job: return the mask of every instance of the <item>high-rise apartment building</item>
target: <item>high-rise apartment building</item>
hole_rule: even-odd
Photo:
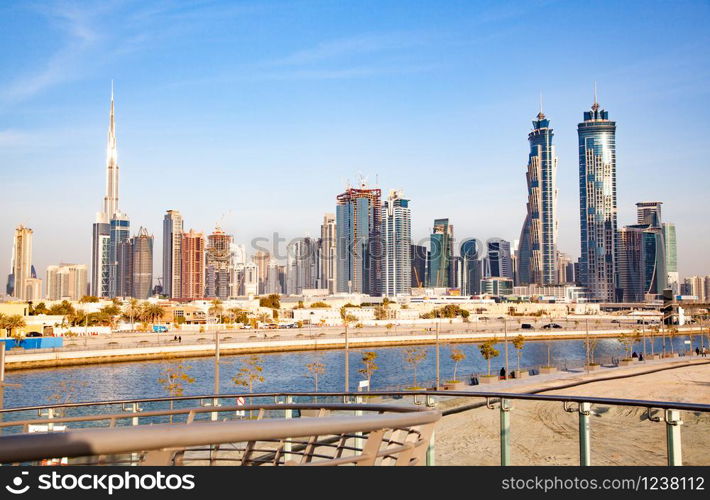
[[[337,249],[336,292],[364,293],[376,296],[381,295],[382,272],[381,211],[381,189],[368,189],[363,181],[359,188],[349,188],[343,193],[337,196],[336,216]]]
[[[87,284],[87,266],[83,265],[62,263],[58,265],[51,265],[47,267],[46,276],[46,299],[51,300],[67,300],[78,301],[86,294]]]
[[[335,293],[336,289],[337,263],[337,238],[336,219],[335,214],[330,213],[326,213],[323,218],[323,222],[321,226],[320,249],[319,253],[320,261],[320,288],[328,289],[329,293]]]
[[[533,124],[533,129],[528,136],[530,147],[528,167],[526,176],[528,193],[527,212],[517,254],[518,282],[524,284],[532,283],[539,284],[550,284],[558,282],[557,251],[557,235],[558,231],[556,178],[557,162],[555,147],[552,143],[553,133],[550,123],[541,110]]]
[[[181,251],[180,247],[183,231],[183,219],[179,211],[175,210],[168,210],[164,217],[163,226],[163,294],[170,298],[178,298],[181,294],[181,285],[180,281],[181,273],[180,263]]]
[[[453,227],[447,219],[435,219],[432,232],[430,236],[430,244],[428,266],[428,287],[441,288],[451,287],[450,283],[451,263],[453,255]]]
[[[206,256],[205,298],[218,298],[226,301],[230,296],[230,280],[232,265],[231,252],[232,236],[225,233],[220,227],[216,227],[213,233],[208,236]]]
[[[14,280],[12,294],[13,297],[19,300],[35,300],[40,297],[35,296],[36,290],[36,284],[27,281],[33,279],[32,272],[32,242],[33,230],[21,225],[15,229],[12,253],[12,273]]]
[[[203,233],[198,233],[191,229],[188,233],[183,233],[180,244],[181,293],[179,298],[183,300],[192,300],[205,298],[205,239]]]
[[[578,124],[581,246],[580,266],[580,282],[588,289],[591,300],[610,302],[615,299],[618,284],[617,267],[617,219],[615,122],[608,120],[608,112],[600,108],[595,95],[594,103],[590,111],[584,112],[584,121]]]
[[[384,255],[384,267],[383,292],[385,296],[391,297],[403,294],[411,294],[411,212],[409,206],[409,200],[404,199],[402,191],[391,190],[384,205],[382,227]]]

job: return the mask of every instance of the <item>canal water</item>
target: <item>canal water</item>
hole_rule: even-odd
[[[13,385],[6,387],[4,404],[6,408],[56,403],[158,397],[167,396],[166,392],[158,380],[164,370],[182,363],[195,382],[185,385],[185,395],[212,394],[214,385],[214,358],[187,358],[179,360],[127,362],[73,367],[7,372],[6,382]],[[344,391],[344,351],[339,350],[260,354],[264,382],[254,384],[254,392],[297,392],[314,390],[314,380],[309,375],[307,364],[318,361],[324,365],[325,372],[319,376],[319,391]],[[405,360],[404,347],[350,349],[350,388],[355,391],[358,381],[366,378],[358,371],[363,368],[362,355],[365,351],[377,352],[376,364],[378,368],[372,377],[372,390],[393,390],[413,385],[413,370]],[[582,367],[585,357],[585,344],[583,340],[557,340],[553,341],[527,341],[523,347],[520,361],[522,369],[533,369],[547,363],[548,349],[554,366],[562,367]],[[457,379],[468,382],[472,374],[486,374],[487,364],[480,354],[478,343],[455,344],[467,356],[458,364]],[[247,355],[222,356],[220,367],[220,393],[246,392],[246,388],[234,384],[232,379],[237,373]],[[436,351],[435,345],[421,346],[427,357],[417,366],[417,386],[430,386],[434,384]],[[595,360],[605,362],[624,356],[624,348],[617,339],[600,339],[595,350]],[[442,382],[453,378],[454,363],[451,358],[451,344],[441,343],[440,348],[440,378]],[[505,364],[504,344],[496,344],[500,356],[491,360],[491,373],[498,373]],[[515,370],[517,365],[517,351],[509,341],[508,346],[509,370]],[[673,342],[673,349],[677,352],[688,351],[688,345],[683,343],[689,337],[678,335]],[[653,350],[658,354],[663,350],[663,339],[655,338]],[[701,343],[698,335],[693,337],[693,349]],[[651,340],[647,339],[646,352],[651,353]],[[636,344],[633,349],[639,353],[642,349],[641,344]],[[666,350],[670,350],[670,340],[666,338]]]

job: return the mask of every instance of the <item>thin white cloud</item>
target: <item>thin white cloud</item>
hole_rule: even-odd
[[[425,44],[424,36],[408,33],[393,33],[389,34],[365,34],[347,38],[322,42],[313,47],[296,52],[283,58],[268,62],[267,65],[300,65],[311,64],[350,56],[408,49]]]
[[[13,81],[0,91],[0,98],[6,102],[13,102],[25,100],[52,86],[69,81],[79,76],[80,70],[80,59],[99,42],[100,36],[94,28],[93,18],[98,12],[93,12],[74,4],[62,2],[51,8],[39,5],[33,6],[36,11],[44,16],[64,34],[65,39],[60,49],[50,55],[42,67],[35,69]]]

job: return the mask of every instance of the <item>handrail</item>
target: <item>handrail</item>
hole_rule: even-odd
[[[191,408],[164,410],[141,411],[139,415],[141,419],[152,417],[202,414],[220,412],[260,410],[301,410],[314,408],[315,404],[304,404],[292,403],[290,404],[275,404],[255,405],[257,404]],[[43,425],[51,423],[55,424],[79,422],[92,422],[108,420],[122,420],[135,418],[135,413],[129,412],[117,413],[94,414],[85,416],[40,418],[30,420],[8,421],[0,422],[0,428],[15,427],[38,424]],[[406,406],[367,404],[367,410],[372,411],[396,413],[405,413],[413,411],[422,411],[418,408]],[[330,403],[317,404],[317,408],[338,411],[351,411],[361,409],[361,404]]]
[[[441,417],[439,410],[402,407],[394,414],[371,414],[353,417],[345,416],[295,419],[284,425],[284,419],[270,419],[181,424],[161,424],[129,427],[75,430],[57,433],[41,433],[10,435],[0,438],[0,463],[14,463],[42,459],[48,457],[82,457],[100,455],[108,455],[173,448],[183,448],[205,444],[218,444],[251,441],[278,440],[298,436],[312,436],[374,431],[389,428],[402,428],[436,423]],[[351,410],[380,412],[383,405],[343,405]],[[314,407],[314,405],[283,405],[272,405],[279,409],[296,409],[303,406]]]
[[[710,412],[710,404],[616,398],[609,398],[585,396],[559,395],[520,393],[451,391],[419,390],[415,391],[386,391],[354,392],[282,392],[215,394],[188,396],[145,398],[87,402],[66,403],[57,405],[41,405],[0,409],[0,415],[28,411],[36,411],[48,409],[98,406],[166,402],[191,401],[203,399],[258,398],[297,397],[356,397],[387,396],[433,396],[511,399],[567,402],[586,402],[597,404],[643,407],[652,407],[662,409],[672,409],[690,411]]]

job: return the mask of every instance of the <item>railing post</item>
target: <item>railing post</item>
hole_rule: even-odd
[[[426,454],[426,466],[435,466],[435,429],[433,429],[430,438],[429,443]],[[426,405],[429,407],[436,408],[436,400],[429,395],[427,395],[426,400]]]
[[[426,466],[435,466],[435,430],[432,430],[426,454]]]
[[[579,439],[580,461],[580,466],[591,466],[590,432],[590,421],[591,403],[584,402],[579,404]]]
[[[505,399],[501,399],[500,404],[500,448],[501,466],[510,466],[510,406],[509,401]]]
[[[284,463],[288,463],[291,459],[292,443],[290,438],[287,438],[284,443],[283,449],[284,455]],[[285,419],[293,419],[293,409],[286,409],[284,414]],[[292,404],[294,398],[290,395],[287,395],[285,399],[285,404],[288,405]]]
[[[680,419],[680,412],[677,410],[665,410],[666,431],[667,441],[667,448],[668,466],[682,466],[681,432],[681,426],[683,422]]]

